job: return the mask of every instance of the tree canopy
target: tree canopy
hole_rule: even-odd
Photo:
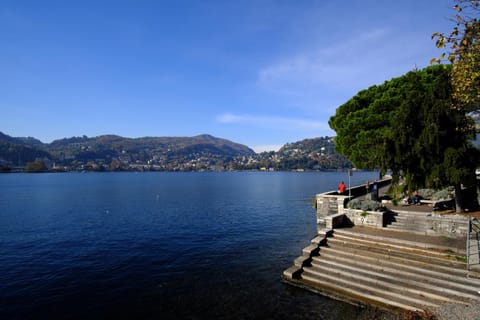
[[[451,185],[459,186],[472,180],[478,160],[477,150],[471,144],[470,140],[475,138],[475,128],[472,119],[462,111],[451,107],[452,88],[450,78],[451,65],[436,65],[420,70],[415,70],[377,86],[373,86],[360,92],[336,110],[336,114],[330,118],[329,125],[337,134],[335,142],[336,151],[345,156],[359,168],[379,168],[384,172],[391,170],[395,182],[401,176],[405,177],[407,186],[412,189],[420,187],[441,187]]]

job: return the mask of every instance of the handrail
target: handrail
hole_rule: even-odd
[[[471,269],[470,268],[470,240],[472,228],[472,221],[470,213],[468,216],[468,224],[467,233],[466,250],[467,266],[467,270]]]

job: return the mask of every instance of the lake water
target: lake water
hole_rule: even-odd
[[[360,319],[366,313],[361,309],[282,283],[281,275],[316,234],[315,210],[311,207],[311,198],[317,193],[335,189],[340,180],[348,181],[348,174],[317,172],[294,173],[227,172],[223,173],[122,173],[0,174],[0,319],[170,319]],[[352,185],[378,178],[377,172],[354,172]]]

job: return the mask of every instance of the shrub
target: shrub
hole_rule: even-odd
[[[366,200],[354,199],[347,204],[348,208],[365,211],[379,211],[382,207],[380,203],[376,201],[370,200]]]
[[[361,208],[361,200],[359,199],[352,199],[352,200],[348,202],[347,207],[353,209],[357,209],[357,210]]]
[[[449,193],[447,189],[445,189],[434,193],[432,197],[432,200],[446,200],[450,198]]]
[[[431,189],[419,189],[418,192],[419,196],[425,199],[432,199],[432,197],[435,192],[435,190]]]
[[[381,204],[379,202],[371,200],[364,200],[363,202],[362,200],[361,210],[366,211],[377,211],[381,208]]]

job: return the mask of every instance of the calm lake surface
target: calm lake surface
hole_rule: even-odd
[[[315,210],[311,207],[311,199],[315,194],[335,189],[342,179],[348,184],[347,173],[304,172],[296,173],[225,172],[221,173],[120,173],[0,174],[0,319],[114,319],[118,318],[145,319],[360,319],[364,310],[281,283],[281,275],[316,234]],[[352,186],[379,177],[377,172],[354,172]]]

